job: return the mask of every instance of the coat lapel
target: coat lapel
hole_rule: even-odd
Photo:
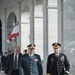
[[[20,60],[21,54],[19,52],[18,59],[18,64],[19,66],[19,62]]]
[[[26,58],[27,58],[29,62],[30,60],[29,54],[26,54]]]
[[[22,55],[23,54],[19,53],[18,58],[18,64],[20,60]]]

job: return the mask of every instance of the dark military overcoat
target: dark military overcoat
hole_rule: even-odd
[[[56,56],[54,52],[52,55],[51,53],[48,57],[47,62],[47,74],[54,75],[64,75],[64,74],[66,71],[69,72],[70,66],[70,65],[66,56],[67,55],[65,55],[61,53],[60,52],[59,56]]]

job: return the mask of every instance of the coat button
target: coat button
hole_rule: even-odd
[[[57,65],[58,67],[58,64]]]

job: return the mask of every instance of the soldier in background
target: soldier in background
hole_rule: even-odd
[[[6,64],[8,53],[6,52],[4,52],[4,74],[6,69]]]
[[[23,72],[21,69],[22,73],[21,75],[42,75],[43,74],[42,71],[42,65],[40,55],[36,54],[35,53],[35,45],[34,44],[30,44],[26,47],[28,47],[28,53],[24,55],[23,56],[20,61],[20,68],[21,66],[23,68]]]
[[[3,54],[3,52],[1,52],[1,64],[2,68],[1,68],[4,72],[4,69],[5,57]]]
[[[23,51],[23,55],[28,53],[28,50],[26,49]]]
[[[70,66],[69,62],[66,56],[67,55],[65,55],[62,53],[60,53],[60,49],[61,45],[60,43],[53,43],[52,45],[54,49],[54,53],[49,55],[47,61],[47,75],[68,75],[69,74]]]
[[[8,55],[13,53],[13,50],[8,50]]]
[[[0,72],[1,70],[1,66],[2,68],[1,63],[1,52],[0,55]]]

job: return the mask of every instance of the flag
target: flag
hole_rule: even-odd
[[[13,28],[12,32],[9,33],[9,41],[12,42],[12,38],[13,39],[18,36],[19,36],[19,23],[16,23],[15,27]]]

